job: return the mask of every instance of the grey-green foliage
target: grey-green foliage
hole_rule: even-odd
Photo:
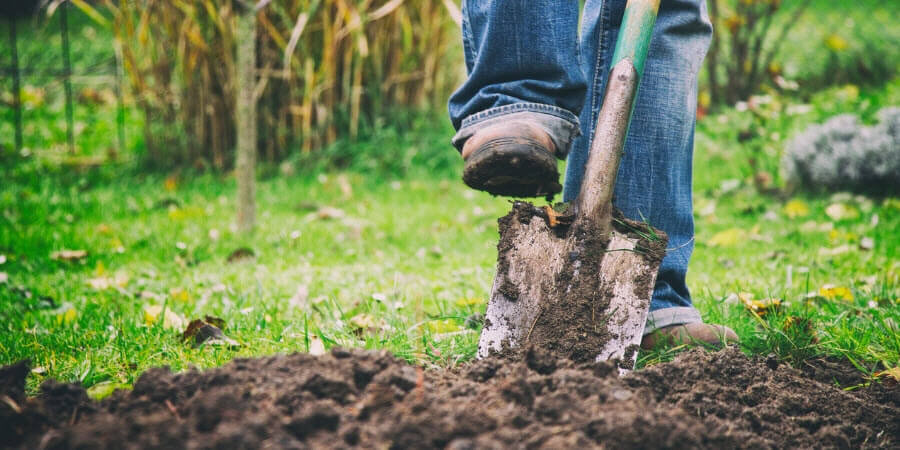
[[[879,123],[873,126],[863,126],[854,115],[848,114],[835,116],[823,124],[813,125],[792,139],[788,145],[783,161],[786,177],[792,185],[813,191],[828,191],[845,190],[864,193],[893,194],[900,192],[900,107],[887,107],[878,112]]]

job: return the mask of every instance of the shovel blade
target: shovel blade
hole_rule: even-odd
[[[531,345],[545,348],[563,357],[579,360],[593,359],[597,361],[617,359],[622,370],[633,369],[646,319],[660,261],[659,248],[665,249],[666,235],[654,230],[659,240],[648,244],[647,234],[635,233],[633,227],[644,225],[625,220],[626,227],[614,225],[608,239],[601,242],[588,243],[586,247],[575,238],[575,233],[551,228],[541,216],[528,217],[527,208],[516,203],[511,214],[502,220],[497,269],[478,350],[478,356],[482,358],[494,353]],[[598,264],[584,264],[579,260],[589,253],[603,253]],[[578,333],[552,333],[552,328],[568,328]],[[578,298],[586,291],[584,286],[589,286],[590,298]]]

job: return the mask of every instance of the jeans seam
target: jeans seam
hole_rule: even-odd
[[[600,91],[602,86],[597,85],[599,81],[605,74],[602,72],[603,68],[603,57],[606,52],[604,50],[608,43],[607,34],[607,29],[609,25],[608,14],[608,1],[602,0],[600,7],[600,15],[599,19],[600,23],[599,29],[600,35],[600,40],[596,54],[595,71],[591,86],[593,93],[591,100],[589,115],[591,121],[588,125],[591,131],[590,136],[586,136],[592,143],[596,129],[595,125],[599,111],[597,112],[598,102],[603,95]]]
[[[471,126],[491,118],[517,112],[526,111],[548,114],[559,118],[565,120],[577,129],[579,126],[579,120],[573,113],[565,109],[556,106],[539,103],[522,102],[499,106],[488,109],[469,116],[464,119],[461,125],[461,129]]]

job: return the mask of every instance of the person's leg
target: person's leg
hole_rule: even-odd
[[[528,171],[528,167],[502,167],[505,162],[520,162],[523,156],[532,158],[545,169],[529,175],[539,178],[551,175],[558,191],[556,164],[553,156],[564,158],[574,136],[579,133],[578,115],[585,100],[586,87],[577,50],[579,0],[464,0],[462,7],[462,32],[468,79],[451,97],[449,103],[450,118],[457,132],[452,142],[468,161],[464,178],[471,186],[501,195],[517,195],[514,189],[510,192],[490,189],[490,180],[480,179],[498,176],[494,171]],[[487,150],[476,155],[478,149],[466,148],[466,143],[480,131],[481,135],[471,140]],[[505,124],[519,124],[511,130],[505,129]],[[549,139],[550,145],[541,145],[545,138]]]
[[[653,296],[645,335],[663,327],[703,321],[693,307],[685,278],[693,246],[694,231],[691,194],[693,138],[695,122],[697,77],[711,37],[711,27],[706,10],[705,0],[665,0],[661,4],[617,179],[614,204],[629,218],[646,221],[668,233],[670,249],[661,264]],[[588,80],[588,102],[580,116],[582,135],[576,138],[569,153],[563,200],[570,201],[576,197],[580,188],[589,146],[600,107],[615,43],[625,6],[625,0],[587,0],[583,17],[581,49],[584,68]]]

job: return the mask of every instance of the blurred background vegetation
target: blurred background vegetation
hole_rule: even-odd
[[[18,50],[24,118],[24,148],[16,152],[13,137],[13,78],[8,67],[0,84],[0,155],[4,168],[55,170],[68,167],[83,168],[114,162],[118,167],[228,170],[234,165],[235,11],[232,3],[207,0],[54,0],[30,17],[18,20]],[[453,153],[445,142],[451,133],[444,114],[446,98],[464,76],[458,32],[459,6],[456,0],[289,0],[266,3],[258,12],[257,48],[259,156],[264,168],[286,172],[352,168],[400,173],[419,163],[438,171],[452,167]],[[704,115],[763,94],[787,94],[800,104],[821,90],[838,85],[881,86],[898,76],[900,29],[893,25],[900,12],[900,3],[871,0],[840,2],[828,0],[710,0],[709,7],[717,32],[701,81],[700,114]],[[74,92],[74,152],[66,151],[60,10],[67,7]],[[415,151],[372,145],[355,146],[353,142],[406,133],[412,130],[429,137]],[[1,19],[0,64],[7,67],[11,58],[10,23]],[[117,101],[117,70],[123,83],[121,105]],[[123,124],[124,136],[118,141],[117,120]]]

